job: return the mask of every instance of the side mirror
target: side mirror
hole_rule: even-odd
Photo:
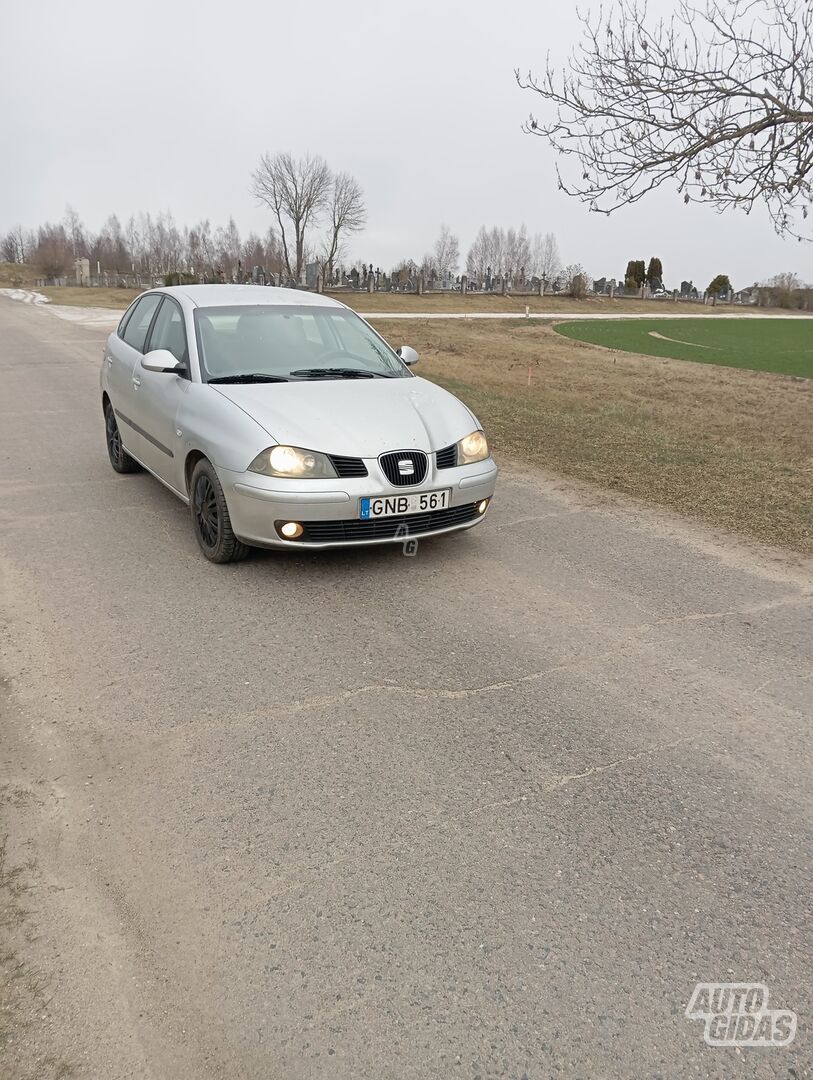
[[[186,370],[185,365],[176,359],[172,353],[164,349],[156,349],[144,355],[141,361],[141,365],[145,370],[155,372],[162,373],[183,374]]]
[[[414,365],[419,360],[419,353],[413,348],[403,344],[397,351],[403,362],[408,366]]]

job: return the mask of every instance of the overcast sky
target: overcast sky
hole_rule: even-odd
[[[24,4],[3,0],[3,70],[7,92],[0,118],[0,229],[61,218],[69,203],[94,230],[114,211],[124,223],[131,212],[170,210],[181,225],[207,216],[215,227],[233,214],[241,231],[267,229],[271,215],[249,196],[250,176],[262,151],[319,152],[333,168],[352,172],[364,187],[369,211],[369,228],[352,243],[351,254],[387,269],[404,257],[422,258],[444,221],[459,235],[463,256],[480,224],[527,227],[530,232],[554,231],[565,262],[581,262],[592,276],[622,276],[628,259],[661,256],[667,288],[688,277],[704,288],[715,273],[728,273],[737,288],[787,269],[813,281],[813,245],[776,238],[765,214],[719,216],[712,210],[683,205],[677,194],[663,192],[605,219],[557,191],[553,152],[544,140],[523,135],[520,126],[536,102],[516,86],[513,70],[543,69],[546,53],[563,62],[579,31],[574,6],[535,0],[422,0],[341,2],[280,0],[142,0],[134,6],[99,0],[47,0]],[[669,0],[650,0],[650,9],[670,11]]]

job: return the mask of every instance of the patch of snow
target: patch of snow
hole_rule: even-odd
[[[50,313],[62,319],[81,325],[112,329],[118,325],[124,313],[124,309],[120,310],[97,307],[83,307],[51,304],[48,309]]]
[[[67,321],[83,325],[105,328],[112,328],[116,327],[125,311],[98,307],[84,307],[53,304],[48,297],[34,291],[19,289],[4,288],[0,290],[0,296],[5,296],[12,300],[34,305],[48,305],[48,312]]]
[[[50,302],[48,298],[38,292],[16,288],[1,288],[0,295],[4,295],[11,299],[25,303],[46,304]]]

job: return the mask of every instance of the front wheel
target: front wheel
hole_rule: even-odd
[[[190,507],[194,532],[199,545],[206,558],[215,563],[229,563],[245,558],[249,552],[249,547],[235,537],[221,484],[213,467],[207,459],[200,459],[194,467],[190,487]]]
[[[107,449],[111,465],[116,472],[122,474],[140,471],[140,466],[126,451],[122,444],[121,437],[114,409],[108,399],[104,406],[105,434]]]

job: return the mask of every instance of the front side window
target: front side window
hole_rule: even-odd
[[[138,301],[124,329],[123,336],[124,341],[140,352],[144,352],[144,346],[151,321],[162,298],[161,294],[148,294]]]
[[[222,308],[201,308],[194,311],[202,375],[205,381],[287,381],[328,378],[408,378],[413,376],[392,349],[356,314],[345,309],[279,305],[248,305]]]
[[[187,346],[183,315],[179,306],[172,300],[165,298],[161,308],[156,317],[149,341],[149,351],[164,349],[171,353],[178,362],[187,363]]]

